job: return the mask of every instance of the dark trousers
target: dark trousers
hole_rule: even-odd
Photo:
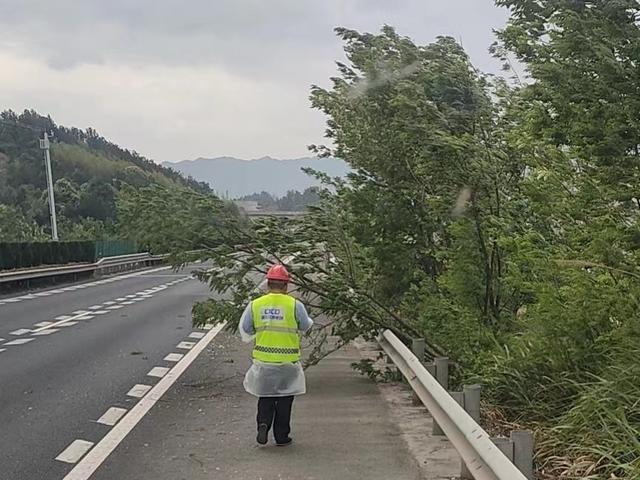
[[[266,424],[270,430],[273,425],[274,436],[277,443],[285,442],[290,432],[290,420],[293,400],[295,396],[287,396],[285,397],[260,397],[258,401],[257,416],[257,421],[258,425],[262,424]]]

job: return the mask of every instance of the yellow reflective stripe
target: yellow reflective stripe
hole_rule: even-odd
[[[266,325],[268,326],[261,326],[256,328],[255,330],[256,332],[267,331],[277,332],[284,333],[292,333],[297,334],[299,329],[293,328],[270,326]]]

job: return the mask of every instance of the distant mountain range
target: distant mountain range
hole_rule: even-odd
[[[186,176],[190,176],[199,181],[207,182],[219,195],[234,198],[265,191],[275,196],[282,197],[288,190],[297,190],[301,192],[307,188],[318,184],[316,179],[304,173],[301,169],[306,166],[323,172],[333,177],[337,176],[344,177],[350,169],[344,161],[333,158],[317,158],[309,157],[294,159],[282,160],[266,157],[250,160],[246,160],[230,157],[219,157],[217,158],[201,158],[176,162],[165,162],[162,166],[171,167]]]

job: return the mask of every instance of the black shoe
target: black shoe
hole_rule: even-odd
[[[287,446],[291,444],[293,440],[289,437],[288,437],[282,441],[276,443],[277,446]]]
[[[268,439],[268,428],[267,424],[259,424],[258,427],[258,431],[256,439],[257,443],[264,445],[267,443]]]

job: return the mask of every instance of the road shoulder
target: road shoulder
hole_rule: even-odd
[[[352,370],[350,364],[359,358],[359,352],[353,347],[337,352],[307,372],[308,394],[295,399],[292,425],[295,444],[286,448],[274,447],[272,439],[266,448],[255,445],[255,399],[244,392],[241,381],[249,364],[250,348],[223,331],[199,357],[174,387],[168,392],[107,460],[92,478],[104,480],[116,478],[139,479],[208,479],[318,480],[322,479],[361,480],[392,479],[407,480],[428,478],[415,460],[378,387]]]

